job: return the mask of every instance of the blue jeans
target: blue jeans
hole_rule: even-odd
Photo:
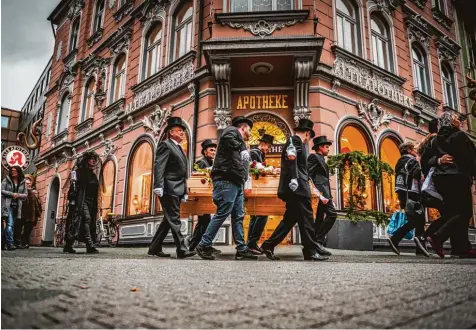
[[[17,211],[10,207],[10,211],[7,219],[6,220],[6,226],[4,230],[3,225],[2,223],[2,240],[4,240],[5,239],[8,246],[13,246],[14,244],[13,234],[16,217],[16,212]]]
[[[245,215],[244,210],[244,201],[243,186],[239,186],[229,181],[223,180],[214,181],[213,193],[212,197],[214,203],[217,207],[217,211],[211,220],[203,237],[199,244],[201,247],[210,247],[220,228],[229,215],[231,214],[232,231],[237,251],[243,251],[248,250],[244,240],[243,220]]]

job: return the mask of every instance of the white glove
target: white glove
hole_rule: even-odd
[[[156,188],[153,190],[154,192],[157,196],[162,197],[163,195],[163,188]]]
[[[293,192],[297,190],[298,186],[299,186],[298,183],[297,179],[292,179],[289,184],[289,187]]]
[[[248,151],[249,150],[244,150],[240,152],[241,160],[246,162],[250,162],[250,155]]]
[[[185,194],[182,198],[182,202],[187,202],[188,200],[188,194]]]

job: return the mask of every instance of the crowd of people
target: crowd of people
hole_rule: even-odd
[[[1,242],[3,250],[28,249],[31,232],[36,225],[42,212],[42,207],[37,192],[33,187],[34,181],[34,177],[28,174],[24,175],[22,168],[18,166],[9,167],[9,174],[2,180],[1,193],[1,203],[2,233]]]

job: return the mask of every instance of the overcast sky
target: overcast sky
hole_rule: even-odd
[[[1,0],[1,105],[5,107],[20,110],[53,53],[54,38],[51,25],[47,18],[60,0]]]

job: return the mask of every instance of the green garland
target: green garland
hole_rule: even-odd
[[[345,209],[347,218],[353,222],[362,221],[372,221],[377,225],[387,224],[389,220],[389,215],[382,212],[371,210],[364,210],[365,204],[365,199],[362,195],[365,193],[366,183],[368,179],[376,186],[380,185],[384,174],[388,174],[388,179],[391,180],[391,176],[394,172],[392,168],[388,163],[382,162],[375,154],[365,154],[359,151],[351,151],[353,152],[338,154],[333,156],[329,156],[327,163],[331,175],[337,174],[339,181],[343,180],[345,174],[349,174],[349,196],[347,202],[349,207]]]

